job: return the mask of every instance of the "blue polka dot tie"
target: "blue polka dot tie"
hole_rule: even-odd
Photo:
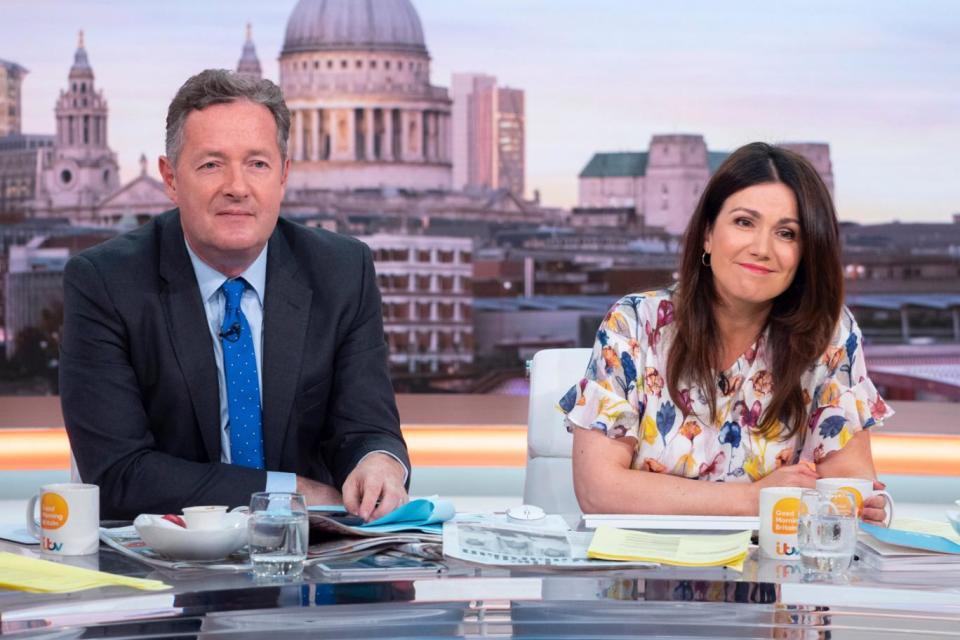
[[[251,331],[240,305],[246,282],[242,279],[227,280],[221,287],[226,301],[224,316],[220,333],[226,382],[229,418],[228,426],[229,430],[232,464],[259,469],[264,469],[260,397],[257,367]]]

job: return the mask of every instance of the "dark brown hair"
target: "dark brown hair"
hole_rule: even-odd
[[[667,376],[672,400],[681,407],[680,382],[697,385],[704,390],[714,421],[716,417],[717,377],[721,366],[722,348],[714,314],[717,297],[712,271],[701,262],[706,234],[713,226],[724,203],[731,195],[751,186],[768,183],[782,183],[792,191],[797,201],[802,255],[793,281],[785,291],[773,300],[767,323],[769,338],[764,346],[771,364],[774,397],[756,425],[762,434],[786,439],[794,435],[807,418],[800,377],[827,349],[839,319],[843,302],[843,276],[836,214],[828,189],[812,165],[800,155],[785,149],[758,142],[740,147],[727,158],[708,182],[685,233],[677,290],[674,296],[676,335],[668,357]],[[779,430],[778,421],[785,426]]]

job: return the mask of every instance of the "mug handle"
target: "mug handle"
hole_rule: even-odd
[[[873,492],[873,496],[880,495],[885,498],[887,517],[887,519],[884,524],[885,527],[889,527],[893,521],[894,515],[894,503],[891,495],[886,490],[877,490]]]
[[[26,509],[26,527],[29,533],[38,540],[41,540],[42,534],[40,524],[35,517],[35,510],[36,504],[39,499],[41,494],[34,494],[28,501]]]

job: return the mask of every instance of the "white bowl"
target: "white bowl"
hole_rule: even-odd
[[[221,560],[247,543],[247,517],[246,513],[232,512],[224,515],[221,526],[215,529],[186,529],[163,519],[162,515],[150,514],[141,514],[134,521],[134,526],[142,539],[150,548],[172,560]]]

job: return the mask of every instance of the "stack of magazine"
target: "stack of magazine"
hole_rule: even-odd
[[[453,518],[455,513],[454,505],[450,501],[433,497],[414,500],[381,518],[367,523],[349,514],[341,507],[310,507],[311,544],[308,555],[312,559],[325,559],[352,554],[362,551],[367,552],[389,548],[397,548],[415,555],[433,557],[441,555],[442,527],[444,522]]]
[[[860,536],[856,553],[865,567],[882,571],[907,571],[960,573],[960,538],[948,524],[918,519],[898,518],[888,528],[862,523],[860,528],[868,535]]]

